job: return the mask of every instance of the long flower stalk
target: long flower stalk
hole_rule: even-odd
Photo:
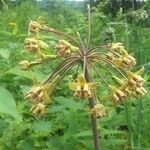
[[[96,115],[95,114],[91,114],[91,119],[92,129],[93,135],[93,139],[95,150],[100,150],[100,146],[99,137],[100,136],[98,132],[97,126],[97,122]],[[85,78],[87,82],[92,82],[91,79],[88,68],[86,65],[85,74]],[[90,109],[93,109],[95,105],[94,98],[92,97],[90,98],[89,99],[89,105]]]
[[[97,127],[97,121],[95,113],[91,114],[91,122],[92,126],[93,138],[94,146],[95,150],[100,150],[99,135]],[[91,46],[90,42],[91,44],[91,14],[90,5],[87,6],[88,12],[88,39],[87,48],[88,50],[86,51],[90,50]],[[85,78],[87,82],[92,82],[91,76],[89,72],[89,69],[86,63],[85,66]],[[89,105],[90,109],[94,109],[95,104],[94,99],[94,97],[90,97],[92,98],[89,98]]]

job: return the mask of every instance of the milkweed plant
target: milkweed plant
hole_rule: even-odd
[[[122,43],[111,43],[106,45],[91,47],[91,19],[90,6],[88,5],[88,32],[87,43],[83,42],[79,33],[77,33],[77,38],[73,38],[73,37],[63,32],[47,26],[39,20],[37,21],[30,21],[28,28],[29,35],[25,40],[25,48],[27,52],[33,55],[34,60],[32,61],[24,60],[19,63],[22,70],[28,70],[35,66],[51,61],[58,60],[58,64],[54,70],[47,79],[41,82],[37,82],[25,95],[25,99],[29,99],[33,105],[30,110],[35,116],[40,117],[46,113],[46,107],[51,103],[51,99],[59,82],[67,75],[72,72],[70,70],[80,67],[77,78],[72,82],[68,83],[69,90],[73,91],[75,96],[83,100],[87,100],[89,104],[89,109],[91,117],[93,136],[94,145],[96,150],[100,149],[98,132],[97,130],[96,119],[102,117],[106,115],[106,108],[101,104],[97,98],[96,93],[96,89],[101,91],[101,87],[105,84],[110,94],[106,97],[109,99],[116,105],[119,105],[123,103],[128,99],[128,96],[133,96],[137,98],[145,95],[146,91],[143,86],[145,80],[140,76],[144,71],[144,67],[134,73],[131,68],[136,64],[136,60],[133,55],[128,53]],[[46,50],[50,49],[50,45],[45,42],[42,35],[47,35],[47,33],[54,35],[59,39],[54,47],[55,53],[50,55],[45,53],[45,49]],[[110,82],[110,76],[115,81],[116,85],[112,85]],[[104,77],[102,69],[103,69],[109,74]],[[93,72],[95,72],[94,75],[95,75],[93,80]]]

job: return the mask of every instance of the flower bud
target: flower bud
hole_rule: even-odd
[[[118,43],[120,42],[116,43],[110,43],[112,44],[108,45],[108,48],[112,51],[117,52],[122,55],[127,54],[127,52],[122,44],[123,43]]]
[[[34,102],[42,102],[43,100],[43,91],[41,90],[43,90],[41,86],[36,86],[38,87],[33,87],[30,91],[26,93],[25,98],[28,99],[37,100]]]
[[[47,55],[43,54],[42,57],[42,59],[46,60],[48,59],[52,60],[50,59],[53,59],[57,58],[57,55]]]
[[[111,85],[110,84],[108,88],[112,91],[110,92],[112,92],[111,97],[113,101],[117,104],[119,104],[124,101],[127,96],[124,91],[121,90],[121,89]]]
[[[106,56],[109,60],[113,60],[115,58],[114,54],[109,52],[109,53],[106,54]]]
[[[33,38],[26,38],[24,42],[26,46],[27,45],[31,45],[29,44],[37,45],[38,44],[38,40],[37,40]]]
[[[24,60],[20,62],[19,63],[21,70],[28,70],[31,66],[30,67],[30,62],[26,60]]]
[[[125,55],[127,56],[123,56],[122,61],[122,62],[121,66],[126,69],[130,68],[136,64],[136,62],[135,58],[130,55]]]
[[[28,52],[34,53],[38,51],[38,45],[29,45],[25,46],[25,49],[29,51]]]
[[[75,91],[75,96],[76,96],[82,99],[89,98],[93,97],[92,96],[91,90],[90,90],[87,88],[82,90],[80,87],[80,90]]]
[[[94,112],[96,117],[99,118],[106,116],[106,110],[104,106],[101,104],[99,103],[95,105],[93,109]]]
[[[138,89],[137,87],[133,93],[134,96],[137,97],[142,97],[148,92],[142,87],[138,87]]]
[[[58,55],[63,56],[69,55],[72,51],[73,52],[80,50],[78,48],[72,45],[66,41],[65,40],[61,40],[60,39],[59,44],[58,43],[55,47],[58,51]]]
[[[58,51],[58,55],[62,56],[66,56],[66,55],[70,54],[71,50],[70,52],[69,45],[65,44],[67,43],[61,42],[64,40],[60,40],[59,42],[60,43],[55,46],[55,47]]]
[[[40,40],[38,40],[38,46],[41,48],[45,49],[49,48],[49,45],[46,43]]]
[[[32,106],[30,110],[30,112],[31,112],[35,115],[40,117],[40,116],[44,114],[45,110],[45,105],[41,104],[43,103],[39,103],[37,104]]]
[[[120,85],[121,85],[125,82],[116,76],[112,76],[113,79]]]
[[[33,33],[38,33],[40,31],[41,27],[40,23],[39,23],[35,21],[30,21],[28,28],[29,31]]]
[[[26,38],[24,42],[25,43],[25,47],[28,52],[32,52],[33,53],[37,52],[39,48],[38,44],[38,40],[30,38]]]
[[[24,42],[25,44],[25,48],[29,51],[27,52],[32,52],[33,53],[37,52],[40,48],[45,49],[49,48],[48,44],[40,40],[38,40],[31,38],[26,38]]]
[[[134,88],[138,87],[142,87],[144,83],[145,80],[139,75],[135,74],[137,73],[127,72],[129,85]]]

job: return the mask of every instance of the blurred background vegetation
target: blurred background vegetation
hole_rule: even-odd
[[[86,109],[86,102],[79,101],[73,97],[67,86],[68,78],[64,79],[59,86],[56,93],[53,98],[53,105],[49,107],[48,113],[42,119],[36,119],[29,111],[29,104],[24,100],[23,95],[32,86],[32,79],[36,74],[39,80],[43,80],[52,70],[55,64],[46,64],[43,66],[35,68],[35,70],[28,72],[20,71],[18,64],[19,61],[29,58],[24,49],[24,40],[27,36],[28,24],[30,20],[35,20],[41,16],[48,26],[64,31],[75,36],[78,30],[81,34],[83,39],[86,35],[87,29],[87,20],[86,5],[90,2],[92,9],[92,39],[93,45],[103,45],[112,42],[122,42],[130,53],[134,52],[134,55],[137,60],[137,64],[135,68],[145,67],[145,73],[144,77],[146,81],[146,87],[149,91],[150,57],[150,0],[91,0],[87,1],[51,0],[0,0],[0,150],[36,150],[40,149],[45,150],[93,150],[91,127],[89,115]],[[150,149],[150,101],[150,97],[149,93],[142,99],[137,100],[131,99],[123,105],[116,108],[110,103],[99,96],[102,103],[108,105],[108,116],[98,120],[98,126],[102,150],[126,150],[130,149],[141,150],[146,150]],[[101,89],[100,93],[107,93],[106,89]],[[50,35],[50,40],[55,38]]]

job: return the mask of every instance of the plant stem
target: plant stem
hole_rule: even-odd
[[[137,125],[137,146],[138,148],[136,149],[140,149],[141,148],[140,144],[140,140],[141,136],[140,138],[141,133],[141,129],[142,115],[142,101],[143,100],[139,99],[138,104],[138,111],[137,109],[138,113],[137,111],[138,117],[138,118],[137,122],[138,120]]]
[[[130,148],[131,150],[135,149],[132,147],[134,147],[133,138],[133,132],[132,117],[132,112],[131,99],[129,99],[129,101],[125,103],[125,112],[127,124],[129,132],[129,137],[128,141],[129,139]]]
[[[91,35],[91,15],[90,4],[87,5],[88,15],[88,38],[87,49],[90,49]]]
[[[97,126],[97,122],[95,114],[93,114],[95,113],[91,114],[92,132],[93,130],[93,139],[95,150],[100,150],[99,136],[98,133]],[[87,49],[86,49],[87,51],[91,49],[90,47],[91,47],[90,43],[91,44],[90,40],[91,42],[91,18],[90,5],[87,5],[88,13],[88,38]],[[85,64],[85,78],[87,82],[91,82],[91,80],[92,80],[90,75],[88,66],[86,60],[84,60]],[[94,98],[92,97],[90,98],[89,99],[89,105],[90,109],[93,109],[95,104],[94,102]],[[86,55],[85,51],[84,53],[84,57]],[[83,58],[86,59],[86,58],[87,57]]]
[[[97,127],[97,122],[95,114],[91,114],[91,119],[92,127],[93,135],[93,139],[95,150],[100,150],[99,137]],[[91,82],[91,79],[88,68],[86,65],[85,72],[85,78],[87,82]],[[89,98],[89,105],[90,109],[93,109],[95,104],[94,101],[93,97],[91,98]]]

